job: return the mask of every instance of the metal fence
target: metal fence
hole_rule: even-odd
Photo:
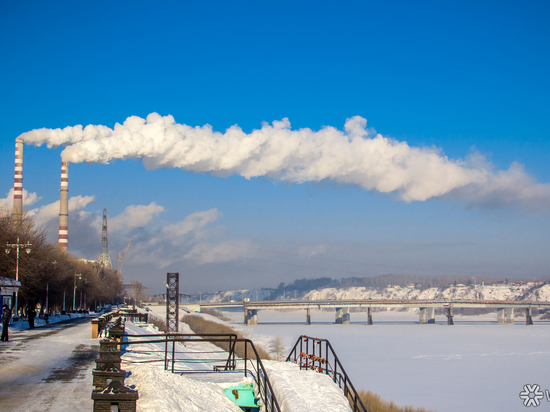
[[[331,376],[334,382],[338,384],[343,390],[346,397],[347,397],[354,412],[367,412],[367,410],[350,380],[332,346],[328,340],[310,337],[305,335],[301,335],[296,342],[286,360],[298,363],[301,369],[309,369]]]
[[[267,412],[280,412],[280,408],[265,369],[258,353],[252,341],[248,339],[239,339],[236,334],[192,334],[168,333],[162,334],[125,335],[121,348],[125,353],[142,354],[148,354],[146,359],[129,361],[135,363],[163,362],[165,370],[169,370],[173,373],[185,374],[218,373],[230,372],[235,373],[242,373],[246,377],[251,376],[254,380],[257,387],[257,393]],[[132,349],[133,345],[160,344],[160,349],[156,351],[148,349],[140,351],[138,347]],[[218,350],[209,348],[198,350],[196,343],[203,343],[209,342],[222,347]],[[190,343],[196,350],[190,351],[189,349]],[[241,357],[237,355],[237,347],[241,353]]]

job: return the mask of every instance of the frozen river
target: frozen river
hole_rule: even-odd
[[[445,316],[436,316],[436,324],[418,324],[418,314],[407,312],[386,312],[374,313],[374,325],[366,326],[366,313],[351,313],[351,325],[334,325],[334,312],[312,312],[312,325],[305,325],[305,311],[283,312],[259,311],[259,325],[247,327],[243,325],[242,311],[230,313],[233,326],[254,336],[255,341],[269,348],[276,336],[284,340],[287,354],[299,335],[304,334],[330,340],[356,388],[370,390],[401,405],[421,406],[439,411],[520,411],[525,409],[519,395],[525,384],[538,384],[543,391],[550,388],[550,322],[535,321],[535,325],[526,327],[523,317],[517,319],[515,324],[496,324],[496,314],[463,317],[455,316],[455,326],[447,326]],[[550,403],[545,396],[539,410],[550,410]]]

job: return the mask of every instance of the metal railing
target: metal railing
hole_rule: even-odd
[[[151,344],[162,344],[165,349],[157,351],[160,357],[138,361],[129,361],[135,363],[163,362],[165,370],[169,370],[173,373],[186,374],[225,372],[243,372],[245,377],[251,376],[256,383],[258,395],[267,412],[280,412],[280,408],[265,369],[256,348],[251,340],[238,338],[236,334],[192,334],[169,333],[165,334],[124,335],[124,340],[121,344],[121,349],[127,353],[140,353],[139,349],[131,350],[128,345]],[[184,345],[209,342],[224,347],[219,350],[189,351]],[[191,354],[201,354],[199,358],[188,357]],[[240,346],[241,356],[236,355],[238,346]],[[147,350],[143,352],[150,354],[156,351]],[[201,366],[210,365],[208,369]]]
[[[124,312],[120,312],[120,316],[124,317],[127,320],[133,323],[147,323],[148,321],[148,314],[146,313],[140,313]]]
[[[332,346],[328,340],[310,337],[305,335],[301,335],[290,352],[286,360],[298,363],[301,369],[309,369],[331,376],[334,382],[338,384],[343,390],[354,412],[367,412],[367,410],[350,380]]]

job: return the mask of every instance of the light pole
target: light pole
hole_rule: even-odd
[[[30,244],[28,240],[27,244],[19,243],[19,237],[17,237],[17,242],[13,244],[7,243],[7,246],[5,250],[6,254],[10,253],[11,249],[16,249],[16,281],[19,281],[19,254],[20,248],[24,247],[27,254],[30,254],[32,244]],[[19,320],[18,313],[18,290],[16,294],[15,305],[15,315],[13,316],[14,320]]]
[[[75,311],[76,301],[76,291],[77,287],[76,280],[78,275],[79,280],[80,279],[82,278],[82,274],[80,272],[79,274],[75,273],[74,282],[73,300],[73,312]]]

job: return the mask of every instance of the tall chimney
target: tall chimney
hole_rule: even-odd
[[[61,249],[66,252],[68,245],[68,167],[69,163],[62,161],[61,170],[60,202],[59,225],[59,233],[58,244]]]
[[[18,137],[15,141],[15,158],[14,181],[14,191],[13,206],[12,215],[16,223],[20,224],[22,220],[23,208],[23,189],[22,185],[23,177],[23,147],[24,143],[23,139]]]

